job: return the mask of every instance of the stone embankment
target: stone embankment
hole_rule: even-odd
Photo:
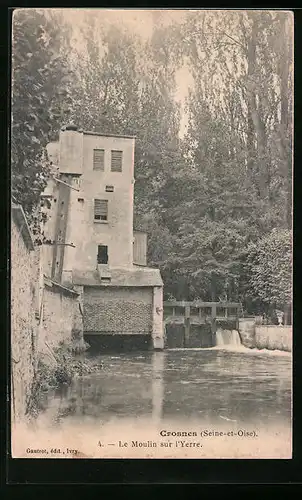
[[[242,344],[247,347],[252,348],[274,350],[292,351],[292,326],[266,325],[257,325],[254,318],[247,318],[245,319],[240,319],[239,324],[239,331]]]

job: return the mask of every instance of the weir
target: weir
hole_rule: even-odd
[[[239,333],[239,312],[241,309],[241,303],[225,302],[209,302],[195,301],[191,302],[183,301],[173,301],[168,302],[164,302],[164,322],[166,346],[169,348],[207,348],[214,347],[218,345],[241,345]]]
[[[232,346],[241,346],[241,342],[239,334],[237,330],[228,330],[218,329],[216,333],[216,346],[227,346],[225,345]]]

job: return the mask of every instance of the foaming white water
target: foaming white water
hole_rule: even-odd
[[[291,352],[278,350],[261,349],[255,348],[250,348],[246,347],[241,344],[239,346],[229,345],[221,346],[217,346],[211,349],[225,351],[236,352],[245,354],[250,355],[265,355],[282,356],[286,356],[291,357]]]
[[[218,329],[216,333],[216,346],[230,346],[228,345],[235,346],[240,346],[241,342],[239,334],[237,330],[226,330]]]
[[[207,347],[197,348],[177,348],[165,349],[168,351],[225,351],[244,354],[249,355],[261,355],[280,356],[284,356],[291,357],[291,352],[287,351],[275,350],[264,349],[250,348],[244,346],[242,344],[238,345],[226,345],[210,347],[206,348]]]

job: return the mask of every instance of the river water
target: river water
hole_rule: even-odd
[[[137,352],[116,354],[88,355],[103,366],[103,370],[75,380],[72,385],[48,396],[45,402],[45,409],[32,430],[39,439],[44,439],[46,448],[58,446],[60,451],[57,456],[64,455],[61,442],[77,450],[78,456],[97,457],[157,457],[161,458],[194,457],[234,457],[264,457],[289,458],[291,454],[291,353],[250,349],[236,345],[204,349],[177,349],[160,352]],[[183,439],[172,434],[180,431],[194,434],[185,438],[191,442],[199,441],[200,445],[182,445],[179,440]],[[223,436],[214,434],[223,432]]]

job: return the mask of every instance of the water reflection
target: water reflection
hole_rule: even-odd
[[[160,423],[163,415],[164,388],[164,379],[165,357],[165,352],[154,352],[152,358],[152,420],[155,425]]]

